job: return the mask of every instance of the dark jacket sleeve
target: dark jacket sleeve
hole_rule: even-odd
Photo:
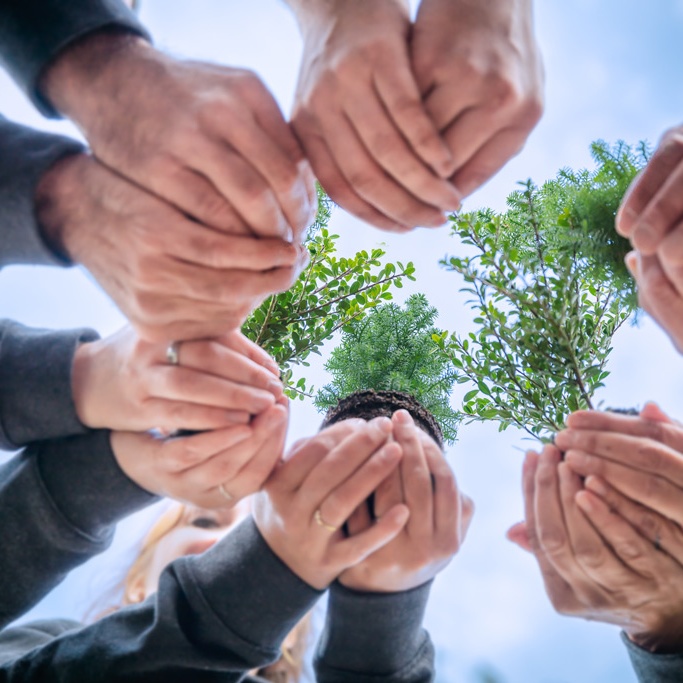
[[[36,188],[42,177],[54,163],[66,156],[84,151],[84,145],[63,136],[41,132],[9,121],[0,116],[0,267],[13,264],[60,265],[70,265],[63,258],[52,252],[44,241],[36,218],[35,205]]]
[[[0,0],[0,66],[4,67],[42,113],[48,116],[58,116],[53,108],[40,94],[37,87],[38,81],[44,69],[63,49],[76,40],[98,30],[115,28],[148,37],[147,33],[134,14],[121,0]]]
[[[71,376],[74,353],[79,344],[97,339],[98,335],[93,330],[83,329],[60,331],[28,328],[18,323],[7,320],[0,320],[0,448],[14,450],[31,442],[86,433],[86,429],[78,419],[72,397]]]
[[[412,590],[398,593],[363,593],[350,590],[337,583],[333,584],[330,590],[326,622],[318,644],[314,665],[318,683],[426,683],[434,680],[434,650],[428,634],[421,626],[431,586],[430,582]]]
[[[270,550],[251,520],[246,520],[211,550],[201,555],[175,560],[162,574],[157,594],[138,606],[125,608],[93,624],[51,639],[23,638],[39,645],[17,658],[3,662],[2,652],[11,638],[14,656],[18,653],[17,640],[9,630],[0,635],[0,679],[5,683],[35,683],[58,678],[61,683],[108,683],[146,681],[236,683],[243,680],[245,673],[275,660],[280,656],[280,645],[289,631],[317,600],[320,593],[297,578]]]
[[[680,683],[683,679],[683,653],[677,654],[654,654],[635,645],[622,631],[621,637],[626,647],[639,682],[644,683]]]
[[[0,565],[0,628],[19,617],[62,581],[69,571],[107,548],[111,542],[116,522],[158,499],[130,480],[119,467],[110,446],[109,432],[100,430],[81,436],[38,443],[29,447],[0,467],[0,547],[2,554]]]

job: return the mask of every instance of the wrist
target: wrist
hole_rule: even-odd
[[[629,640],[642,649],[654,654],[674,654],[683,653],[683,630],[680,623],[668,624],[664,627],[645,631],[629,631],[625,629],[625,632]]]
[[[86,153],[75,153],[61,158],[48,169],[37,185],[34,198],[35,214],[42,238],[51,250],[60,257],[72,261],[77,260],[70,243],[72,237],[68,231],[73,222],[70,218],[72,211],[83,199],[83,185],[80,179],[82,171],[91,161]]]
[[[56,110],[72,120],[87,134],[98,117],[104,116],[119,93],[120,84],[130,72],[131,64],[158,54],[148,42],[139,36],[117,28],[112,28],[89,34],[67,47],[46,70],[40,81],[40,90]]]

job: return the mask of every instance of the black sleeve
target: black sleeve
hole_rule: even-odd
[[[76,40],[97,30],[113,28],[131,32],[147,38],[148,34],[131,10],[120,0],[0,0],[0,66],[4,67],[42,113],[48,116],[58,116],[53,108],[40,94],[37,88],[38,81],[43,71],[60,51]]]
[[[20,636],[10,630],[0,635],[0,679],[5,683],[36,683],[56,679],[63,683],[103,683],[163,681],[167,683],[238,683],[251,670],[265,665],[279,658],[281,641],[321,594],[297,578],[270,550],[251,520],[246,520],[213,548],[200,556],[182,558],[170,564],[161,576],[158,592],[141,605],[125,608],[89,626],[67,632],[56,638],[24,633],[24,655],[3,662],[2,650],[10,638],[14,654],[18,653]]]
[[[430,639],[422,624],[431,585],[429,582],[409,591],[394,593],[363,593],[347,589],[337,582],[331,586],[325,625],[319,641],[314,663],[317,683],[427,683],[434,680],[434,650]]]
[[[0,547],[2,553],[0,563],[0,629],[19,617],[62,581],[69,571],[107,548],[111,542],[116,522],[158,499],[130,480],[119,467],[110,446],[109,431],[99,430],[86,435],[34,444],[0,467]]]
[[[644,683],[680,683],[683,679],[683,653],[677,654],[658,654],[649,652],[639,647],[630,640],[626,634],[622,632],[622,640],[626,646],[630,658],[639,682]]]
[[[10,320],[0,320],[0,448],[14,450],[32,442],[87,433],[87,429],[78,419],[72,396],[71,377],[74,354],[79,344],[97,339],[98,335],[93,330],[83,329],[60,331],[29,328]]]
[[[82,144],[63,136],[40,132],[9,121],[0,116],[0,267],[13,264],[71,265],[61,257],[50,250],[44,241],[36,218],[35,205],[36,188],[42,177],[55,162],[68,155],[83,152],[85,148]]]

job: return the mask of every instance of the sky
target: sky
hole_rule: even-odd
[[[555,615],[547,599],[534,560],[504,539],[505,530],[522,516],[520,480],[523,451],[534,444],[513,429],[499,435],[496,425],[474,424],[461,427],[458,441],[447,453],[461,487],[475,500],[476,512],[466,543],[434,585],[426,623],[437,648],[438,682],[478,683],[490,671],[504,683],[628,683],[635,680],[616,628]],[[683,95],[678,76],[683,58],[683,1],[577,0],[540,0],[535,7],[536,28],[546,68],[546,105],[544,117],[521,152],[497,177],[466,201],[466,210],[486,206],[500,210],[516,182],[530,177],[540,183],[564,167],[591,167],[589,144],[595,139],[657,142],[662,133],[682,119]],[[143,0],[141,16],[159,47],[177,55],[251,68],[265,81],[286,113],[290,110],[302,45],[293,19],[280,0]],[[0,271],[0,315],[41,327],[91,326],[105,336],[124,324],[123,318],[87,275],[79,270],[15,267]],[[439,310],[439,326],[467,332],[472,316],[458,290],[462,283],[436,265],[445,254],[458,254],[458,245],[445,229],[398,235],[384,234],[336,209],[330,226],[339,234],[341,255],[384,243],[388,259],[415,262],[418,280],[403,289],[397,302],[418,290]],[[683,364],[663,333],[645,316],[638,327],[625,325],[617,334],[608,368],[612,372],[598,398],[607,405],[638,406],[655,399],[674,416],[683,417],[683,400],[677,390],[683,382]],[[111,551],[77,571],[30,614],[34,617],[65,616],[79,617],[108,578],[115,578],[155,513],[148,512],[123,524]],[[76,134],[68,123],[42,120],[5,75],[0,74],[0,109],[6,116],[41,128]],[[315,432],[321,419],[311,404],[298,402],[292,406],[290,441]],[[313,361],[310,374],[316,387],[325,384],[324,358]],[[453,397],[454,406],[467,388],[458,386]]]

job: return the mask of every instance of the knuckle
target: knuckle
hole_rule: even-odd
[[[556,555],[564,551],[567,547],[567,537],[559,527],[550,527],[548,528],[544,528],[539,531],[538,540],[541,547],[550,555]]]
[[[663,480],[656,476],[651,475],[647,475],[642,480],[641,484],[644,495],[646,499],[655,500],[659,499],[662,495],[663,491]]]
[[[599,545],[578,542],[574,549],[574,553],[579,563],[591,569],[600,569],[605,562],[606,556],[602,549]]]

